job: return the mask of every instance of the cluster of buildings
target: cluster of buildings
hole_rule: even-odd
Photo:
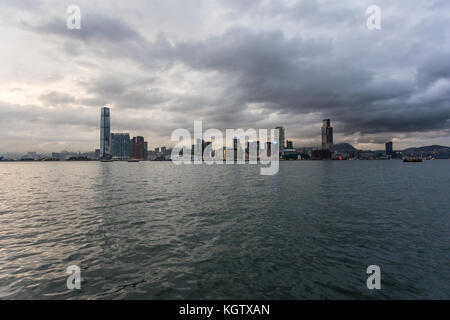
[[[335,145],[333,139],[333,129],[330,119],[325,119],[322,124],[321,133],[321,147],[297,149],[293,147],[293,142],[286,139],[286,132],[283,126],[276,127],[279,132],[278,150],[280,159],[285,160],[385,160],[413,156],[428,159],[450,159],[450,148],[439,146],[431,146],[419,148],[412,148],[401,151],[394,151],[392,142],[386,142],[385,150],[371,151],[358,150],[349,144],[343,143]],[[90,160],[115,161],[166,161],[170,160],[172,150],[165,147],[158,147],[153,150],[148,150],[148,143],[143,136],[130,137],[130,133],[111,133],[110,116],[110,109],[104,106],[101,110],[100,131],[100,149],[96,149],[95,152],[79,153],[64,151],[57,153],[53,152],[51,156],[38,154],[34,152],[30,152],[18,158],[6,158],[0,155],[0,161],[10,161],[14,160],[29,161],[86,161]],[[260,146],[260,141],[247,141],[244,148],[238,138],[234,138],[232,147],[223,147],[223,150],[213,150],[211,145],[211,157],[215,157],[216,152],[223,152],[223,159],[227,159],[227,155],[235,160],[242,159],[242,153],[246,160],[250,160],[252,150],[256,150],[258,160],[261,152],[267,153],[268,158],[272,153],[272,142],[266,142],[264,146]],[[192,160],[196,160],[203,156],[205,149],[213,143],[199,139],[190,151]],[[196,150],[201,150],[201,154],[195,154]]]
[[[156,148],[154,152],[148,150],[148,143],[143,136],[138,136],[131,138],[129,133],[110,133],[110,109],[106,107],[101,109],[100,134],[100,149],[96,150],[97,158],[101,160],[107,160],[126,161],[133,160],[137,161],[156,160],[162,157],[164,158],[168,153],[165,147],[160,148]]]
[[[355,149],[354,147],[348,144],[334,144],[333,135],[333,129],[330,119],[325,119],[322,124],[321,133],[321,148],[303,149],[294,149],[291,141],[288,141],[284,144],[285,131],[283,127],[278,127],[280,134],[280,158],[287,160],[370,160],[385,160],[389,159],[402,158],[402,153],[393,150],[393,143],[388,141],[385,145],[385,150],[375,151],[364,151]]]
[[[333,140],[333,129],[331,126],[331,119],[325,119],[322,126],[321,131],[321,135],[322,139],[321,148],[314,148],[309,150],[303,149],[297,149],[293,147],[293,142],[285,139],[286,133],[284,127],[278,127],[275,129],[278,129],[280,134],[279,143],[280,159],[287,160],[329,160],[333,159],[334,152],[333,147],[334,147]]]
[[[210,155],[213,159],[215,157],[217,152],[223,152],[222,157],[225,161],[228,158],[235,161],[245,159],[245,160],[254,159],[255,155],[259,159],[261,150],[267,153],[267,157],[271,156],[272,143],[267,141],[263,149],[262,149],[260,145],[260,141],[248,141],[243,149],[241,142],[239,138],[235,137],[233,140],[233,147],[229,147],[223,146],[222,149],[215,150],[211,147],[210,151]],[[205,150],[208,146],[212,146],[212,142],[198,139],[195,146],[193,144],[190,151],[191,155],[191,160],[204,160]],[[251,150],[255,150],[257,154],[251,155]],[[199,154],[196,154],[196,150],[198,150]]]
[[[0,156],[0,161],[82,161],[97,160],[98,158],[95,152],[77,152],[63,151],[57,153],[53,152],[50,154],[42,154],[34,152],[29,152],[23,155],[16,155],[8,157]]]

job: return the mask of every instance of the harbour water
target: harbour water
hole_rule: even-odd
[[[256,165],[174,165],[169,162],[110,163],[92,162],[58,162],[0,163],[0,299],[7,299],[358,299],[385,299],[450,298],[450,161],[442,160],[407,163],[392,161],[307,161],[280,162],[280,173],[274,176],[261,176]],[[368,291],[366,268],[377,264],[381,269],[381,290]],[[66,268],[74,264],[81,268],[81,290],[68,290]]]

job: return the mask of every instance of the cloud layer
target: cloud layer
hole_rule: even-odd
[[[450,7],[446,1],[380,1],[382,29],[375,31],[366,29],[366,9],[372,2],[347,0],[332,4],[328,1],[210,0],[132,1],[125,6],[122,1],[94,2],[82,1],[78,3],[82,12],[82,30],[66,29],[66,7],[72,4],[59,1],[23,1],[0,1],[1,30],[4,48],[0,50],[3,87],[0,91],[0,151],[25,151],[33,148],[38,151],[91,150],[98,145],[99,108],[106,105],[112,106],[112,130],[145,135],[151,146],[170,145],[170,133],[177,128],[191,128],[194,120],[203,120],[204,127],[227,128],[269,128],[284,124],[289,139],[299,146],[319,144],[321,119],[331,117],[338,142],[349,142],[361,147],[379,147],[387,140],[393,140],[398,148],[431,143],[450,144],[450,34],[446,26],[450,15]]]

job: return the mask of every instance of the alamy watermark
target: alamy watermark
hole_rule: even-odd
[[[70,5],[69,7],[68,5],[66,12],[69,16],[68,16],[66,21],[66,25],[69,30],[75,30],[73,29],[80,30],[81,28],[81,10],[79,6],[75,5]]]
[[[69,5],[66,10],[68,16],[66,21],[66,25],[69,30],[81,30],[81,8],[77,5]],[[366,25],[369,30],[381,30],[381,8],[376,5],[369,5],[366,10],[366,14],[369,16],[366,22]]]
[[[380,290],[381,288],[381,270],[379,266],[377,265],[372,265],[367,268],[366,274],[370,274],[370,275],[367,280],[366,284],[368,289],[370,290],[374,290],[375,289]]]
[[[381,28],[381,10],[379,6],[375,5],[370,5],[366,10],[366,14],[369,15],[369,16],[367,20],[366,25],[369,30],[380,30]]]
[[[260,172],[261,175],[274,175],[278,173],[280,152],[279,141],[279,129],[248,129],[244,131],[243,129],[226,129],[225,134],[220,129],[209,129],[203,132],[203,126],[202,121],[194,121],[194,133],[192,138],[191,132],[186,129],[178,129],[174,130],[171,136],[171,140],[179,143],[172,149],[171,158],[173,163],[177,165],[188,164],[239,164],[261,165]]]
[[[71,275],[67,278],[66,284],[68,289],[73,290],[75,289],[80,290],[81,288],[81,270],[78,266],[74,265],[72,265],[67,268],[66,272]]]

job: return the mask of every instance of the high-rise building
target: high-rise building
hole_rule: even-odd
[[[256,160],[259,158],[260,146],[260,141],[248,141],[247,144],[245,152],[247,155],[249,160]],[[255,152],[252,150],[256,150],[256,154],[252,153]],[[256,159],[252,158],[256,155]]]
[[[129,160],[130,158],[130,138],[129,133],[111,133],[111,156],[116,159],[121,160]]]
[[[214,156],[213,154],[213,150],[208,154],[205,153],[205,149],[209,146],[211,145],[211,150],[212,148],[212,142],[210,141],[206,141],[202,140],[202,151],[203,159],[204,161],[206,157],[207,160],[210,160],[210,157]]]
[[[100,158],[106,159],[111,157],[111,153],[110,120],[110,109],[106,107],[105,107],[101,109],[100,137]]]
[[[287,147],[285,148],[289,149],[293,149],[293,142],[288,140],[287,139],[286,145],[287,143]]]
[[[146,148],[147,145],[144,139],[144,137],[140,136],[136,137],[132,137],[134,138],[131,140],[130,153],[130,158],[133,160],[139,160],[144,161],[142,160],[147,160],[148,154],[148,152]]]
[[[271,152],[272,154],[272,142],[266,142],[265,144],[266,154],[269,158],[270,157],[272,156]]]
[[[389,156],[393,156],[394,152],[393,151],[393,142],[387,142],[385,145],[386,155]]]
[[[241,151],[241,146],[240,141],[238,137],[234,137],[233,142],[233,149],[234,153],[233,157],[234,161],[237,161],[238,159],[238,155]]]
[[[26,156],[24,157],[26,158],[35,160],[39,157],[37,157],[37,153],[35,152],[28,152]]]
[[[333,147],[333,128],[332,128],[330,123],[330,119],[325,119],[324,121],[323,119],[322,134],[322,149],[332,151]]]
[[[279,130],[279,142],[278,140],[279,145],[279,149],[280,155],[284,153],[285,145],[285,128],[282,126],[280,126],[275,128]]]

